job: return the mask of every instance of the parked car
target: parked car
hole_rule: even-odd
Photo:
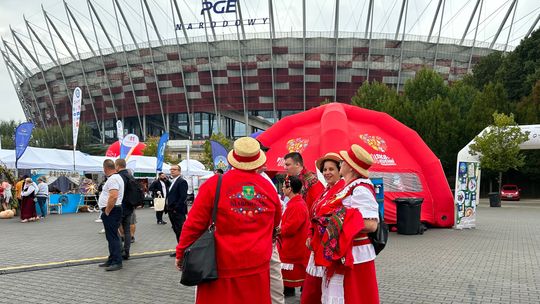
[[[517,185],[511,184],[506,184],[502,186],[500,194],[502,200],[514,200],[519,201],[520,199],[520,194],[521,190]]]

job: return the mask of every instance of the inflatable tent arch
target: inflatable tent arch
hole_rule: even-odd
[[[474,138],[463,148],[458,153],[456,165],[456,177],[454,197],[454,228],[459,229],[476,227],[476,216],[477,212],[476,207],[478,205],[481,175],[479,155],[470,155],[470,145],[474,142]],[[522,150],[540,149],[540,125],[524,125],[519,127],[522,132],[529,132],[529,139],[518,147]],[[476,136],[480,136],[491,128],[487,127]]]
[[[359,144],[373,156],[375,163],[370,169],[371,177],[382,177],[384,181],[384,218],[390,224],[396,223],[396,207],[393,199],[405,197],[420,197],[424,198],[420,220],[436,227],[452,227],[454,223],[452,193],[439,160],[416,132],[387,114],[341,103],[334,102],[310,110],[286,117],[276,123],[257,138],[261,143],[270,149],[267,153],[267,170],[275,172],[284,172],[283,156],[290,152],[298,152],[302,154],[306,168],[315,172],[315,160],[325,153],[348,149],[352,144]]]

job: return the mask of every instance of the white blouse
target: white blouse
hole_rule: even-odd
[[[351,195],[343,199],[343,205],[348,208],[357,208],[362,214],[363,218],[375,219],[379,220],[379,209],[378,204],[372,192],[367,187],[361,186],[357,186],[353,191]],[[376,255],[372,244],[353,246],[352,253],[354,260],[353,264],[358,264],[371,261],[375,259]],[[312,251],[306,270],[307,273],[313,276],[319,277],[323,277],[324,273],[324,267],[314,265],[314,255]],[[348,185],[337,194],[337,196],[346,194],[352,186],[353,188],[360,183],[365,183],[373,186],[372,182],[368,179],[359,178]]]
[[[351,195],[343,199],[343,205],[348,208],[354,208],[358,210],[362,213],[363,218],[374,219],[379,220],[378,204],[372,192],[367,187],[361,186],[357,186],[359,183],[363,183],[373,185],[369,179],[359,178],[348,185],[339,193],[341,194],[346,193],[352,187],[356,186]],[[376,256],[374,248],[372,244],[353,246],[352,252],[354,260],[354,264],[358,264],[374,260]]]

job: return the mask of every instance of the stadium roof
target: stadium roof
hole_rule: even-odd
[[[137,1],[119,0],[75,0],[66,2],[58,1],[40,8],[32,2],[29,10],[31,14],[21,17],[21,22],[10,26],[11,30],[3,30],[2,48],[5,57],[11,50],[19,56],[29,70],[36,72],[39,64],[44,68],[51,67],[59,62],[64,63],[75,60],[79,56],[85,58],[122,50],[122,45],[129,49],[170,44],[244,38],[265,38],[294,37],[368,37],[427,41],[481,47],[487,47],[503,51],[510,50],[540,24],[540,2],[536,0],[496,0],[492,1],[474,0],[424,0],[363,1],[351,0],[322,1],[258,0],[243,1],[227,0],[198,1],[192,0],[141,0]],[[234,26],[240,19],[242,26]]]

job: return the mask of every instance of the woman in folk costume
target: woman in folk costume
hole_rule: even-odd
[[[369,174],[368,170],[373,161],[369,153],[354,143],[350,149],[339,153],[343,160],[340,171],[345,183],[345,187],[324,203],[313,220],[317,224],[311,244],[313,248],[315,265],[325,267],[325,271],[322,281],[322,303],[339,303],[350,304],[379,303],[378,288],[374,261],[376,254],[367,234],[376,230],[378,221],[378,205],[375,199],[374,186],[368,178]]]
[[[315,218],[324,202],[334,196],[338,191],[342,189],[345,184],[339,173],[340,169],[340,163],[342,159],[340,155],[336,153],[330,152],[325,155],[316,161],[316,168],[322,173],[327,184],[324,190],[319,197],[314,203],[310,211],[310,219]],[[313,252],[311,252],[310,257],[306,271],[306,277],[301,296],[301,304],[321,304],[321,291],[322,279],[324,272],[324,267],[315,265]],[[306,246],[311,250],[310,242],[316,227],[315,223],[311,223]]]
[[[38,189],[37,185],[33,182],[31,178],[25,178],[23,190],[21,194],[22,198],[21,211],[21,222],[35,221],[37,216],[36,212],[35,203],[34,199]]]
[[[270,304],[270,260],[273,248],[272,241],[273,232],[281,221],[281,206],[275,187],[255,171],[266,163],[266,157],[255,138],[243,137],[234,141],[234,149],[226,157],[233,168],[223,175],[215,225],[215,246],[218,280],[202,283],[197,286],[195,304],[220,303],[248,304],[255,303]],[[176,268],[181,270],[184,251],[199,238],[208,227],[211,221],[218,176],[213,176],[202,185],[184,224],[176,251]]]
[[[295,288],[303,286],[305,275],[305,271],[309,255],[309,250],[305,247],[306,237],[307,237],[310,223],[307,206],[301,195],[302,186],[302,182],[297,176],[288,176],[285,180],[283,187],[283,192],[289,199],[283,214],[281,226],[280,244],[278,248],[282,265],[282,271],[285,296],[294,296],[295,292]]]

